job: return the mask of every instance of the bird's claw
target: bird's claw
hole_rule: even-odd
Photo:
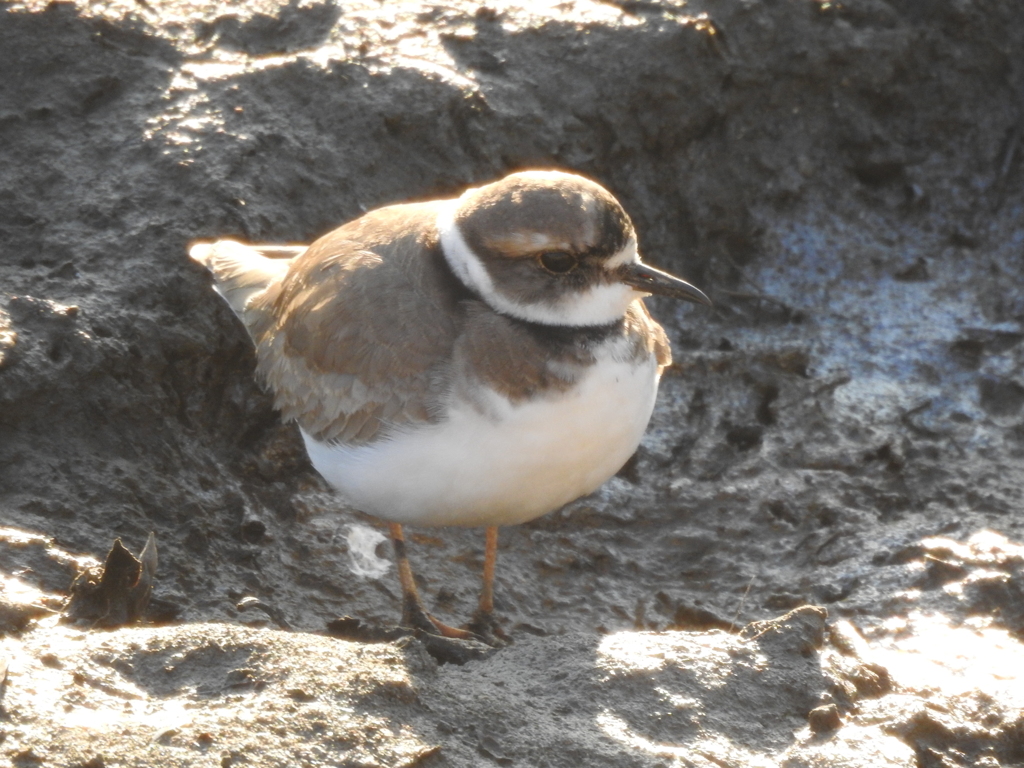
[[[507,634],[503,631],[491,612],[477,610],[465,628],[473,633],[480,641],[495,648],[506,647],[511,641]]]

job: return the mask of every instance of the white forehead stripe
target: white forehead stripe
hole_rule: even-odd
[[[605,262],[604,267],[606,271],[614,270],[627,263],[635,263],[640,260],[638,255],[636,238],[631,236],[623,248]]]
[[[531,322],[559,326],[580,326],[605,325],[622,319],[630,303],[645,295],[620,281],[591,287],[584,291],[565,295],[554,303],[519,303],[507,297],[498,290],[484,265],[465,240],[455,219],[459,201],[455,200],[441,210],[437,222],[442,249],[447,262],[455,275],[469,288],[481,296],[486,303],[498,312]],[[631,239],[623,249],[612,258],[616,266],[638,260],[635,240]]]

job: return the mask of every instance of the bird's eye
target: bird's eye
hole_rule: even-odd
[[[567,273],[574,269],[578,263],[577,258],[572,254],[562,251],[551,251],[543,253],[539,256],[539,260],[542,267],[549,272],[556,274],[562,274]]]

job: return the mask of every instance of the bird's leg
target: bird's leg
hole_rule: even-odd
[[[403,530],[401,524],[391,523],[390,530],[402,591],[402,626],[421,630],[430,634],[438,634],[444,637],[462,639],[471,639],[474,635],[469,631],[448,626],[436,619],[427,612],[421,601],[408,558]]]
[[[469,629],[488,641],[493,643],[495,638],[505,640],[504,635],[493,619],[493,585],[497,558],[498,526],[487,526],[485,533],[485,551],[483,573],[483,583],[478,608],[469,625]]]
[[[478,609],[479,614],[491,614],[493,610],[493,584],[496,565],[498,537],[498,526],[487,526],[485,533],[485,552],[483,572],[483,583]]]

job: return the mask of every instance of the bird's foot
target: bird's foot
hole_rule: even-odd
[[[472,660],[484,658],[492,652],[496,646],[468,629],[451,627],[432,616],[418,601],[408,600],[404,606],[400,630],[409,631],[422,642],[428,653],[440,663],[451,663],[460,665]]]
[[[506,647],[511,641],[508,635],[504,632],[491,612],[478,609],[466,627],[477,639],[495,648]]]
[[[403,622],[404,626],[382,627],[364,623],[356,618],[345,616],[328,623],[327,631],[331,636],[345,640],[367,643],[395,642],[400,645],[416,639],[438,663],[461,665],[474,660],[485,658],[494,652],[495,648],[477,639],[462,639],[446,637],[438,633],[436,627],[431,626],[432,631],[408,626],[409,622]]]
[[[418,600],[405,600],[400,627],[421,631],[431,635],[460,640],[473,640],[477,639],[471,631],[450,626],[433,617],[422,605]]]

